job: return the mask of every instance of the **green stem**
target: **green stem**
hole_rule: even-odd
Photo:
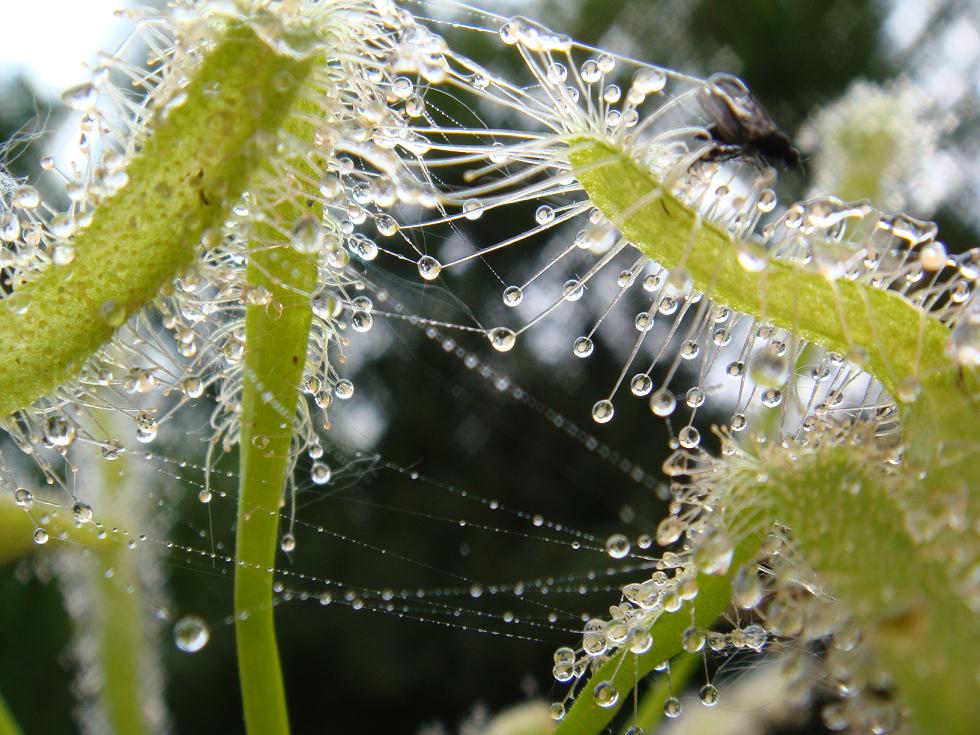
[[[89,226],[75,237],[76,258],[66,266],[50,266],[36,279],[18,288],[11,297],[0,301],[0,343],[5,353],[0,378],[0,418],[26,407],[76,376],[87,359],[110,338],[122,321],[160,293],[161,289],[192,261],[204,231],[219,227],[251,174],[264,159],[261,146],[255,146],[256,132],[277,130],[308,64],[277,54],[247,26],[233,27],[204,61],[185,90],[186,102],[164,115],[159,111],[151,123],[152,133],[127,167],[128,183],[97,207]]]
[[[281,316],[273,318],[265,306],[248,306],[246,320],[246,369],[240,439],[240,479],[236,547],[237,565],[235,579],[236,636],[246,727],[250,734],[289,732],[273,617],[273,571],[278,540],[278,515],[285,478],[292,467],[291,452],[294,419],[312,315],[307,298],[290,290],[295,287],[309,294],[316,282],[316,266],[309,256],[302,256],[287,248],[252,253],[248,271],[249,284],[266,286],[283,308]],[[256,229],[270,229],[266,224]]]
[[[556,735],[579,735],[599,732],[609,723],[638,682],[658,665],[682,653],[683,631],[693,624],[701,628],[710,628],[730,604],[732,592],[732,579],[737,570],[755,558],[759,550],[760,537],[753,532],[736,546],[729,573],[722,575],[698,575],[698,594],[693,603],[693,614],[690,607],[683,607],[676,613],[663,613],[650,629],[653,636],[653,644],[649,652],[635,656],[624,649],[601,666],[581,689],[572,706],[556,730]],[[594,702],[593,695],[596,684],[611,680],[620,694],[617,704],[609,708],[601,708]]]
[[[268,221],[257,222],[247,273],[248,285],[266,287],[273,297],[270,304],[246,306],[246,351],[240,443],[240,478],[236,549],[238,564],[235,577],[236,635],[246,726],[249,733],[287,733],[289,729],[274,628],[272,584],[275,558],[279,535],[278,512],[286,479],[293,466],[291,453],[295,413],[301,396],[300,386],[306,359],[312,316],[309,298],[318,281],[317,255],[297,253],[283,237],[313,205],[314,198],[307,199],[303,207],[297,201],[302,197],[291,197],[276,205]],[[300,99],[284,130],[296,140],[311,141],[318,109]],[[287,163],[307,181],[319,181],[319,175],[307,159],[293,159]]]
[[[2,695],[0,695],[0,735],[22,735],[22,731],[17,724]]]
[[[683,264],[693,278],[695,287],[709,294],[712,299],[735,310],[773,323],[821,346],[846,355],[857,345],[867,352],[867,368],[895,396],[902,380],[954,374],[944,352],[949,330],[896,293],[843,279],[832,282],[818,274],[784,262],[772,261],[760,272],[748,272],[738,263],[737,244],[731,237],[706,221],[697,226],[694,212],[680,203],[632,159],[605,142],[583,138],[569,149],[569,158],[590,198],[639,250],[669,270]],[[922,332],[921,351],[914,337]]]
[[[916,518],[901,504],[915,491],[904,477],[890,477],[880,472],[881,461],[870,461],[867,447],[837,446],[785,458],[764,454],[760,460],[769,474],[765,483],[733,481],[740,487],[738,503],[749,505],[792,529],[792,538],[829,593],[840,599],[903,694],[920,732],[971,733],[980,719],[975,654],[980,648],[980,627],[975,614],[961,596],[949,565],[925,552],[926,548],[908,532]]]

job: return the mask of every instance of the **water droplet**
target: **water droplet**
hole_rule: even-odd
[[[332,474],[330,467],[325,463],[317,461],[312,464],[311,471],[311,478],[314,483],[318,485],[324,485],[330,482]]]
[[[387,214],[380,214],[375,219],[376,228],[381,236],[389,237],[393,236],[398,232],[399,228],[397,221],[391,216]]]
[[[490,330],[487,335],[492,347],[499,352],[507,352],[512,349],[516,341],[516,335],[514,331],[503,327],[497,327]]]
[[[208,642],[210,638],[210,631],[206,622],[197,615],[189,615],[178,620],[173,629],[175,642],[178,649],[184,652],[191,653],[201,650]]]
[[[706,684],[700,689],[699,694],[700,701],[706,706],[710,707],[715,706],[718,702],[718,690],[713,684]]]
[[[743,270],[752,273],[757,273],[765,270],[768,264],[768,255],[764,248],[757,244],[744,241],[740,241],[736,246],[736,257],[737,261]]]
[[[321,226],[317,218],[311,215],[305,215],[295,222],[292,232],[291,245],[296,251],[305,254],[318,254],[323,248],[324,240]]]
[[[659,69],[649,68],[645,68],[637,71],[634,77],[633,84],[642,94],[646,95],[658,93],[665,88],[667,79],[665,73]]]
[[[922,266],[925,270],[932,271],[936,271],[940,270],[945,266],[947,258],[947,254],[945,246],[940,242],[932,242],[922,248],[919,254],[919,259]]]
[[[417,266],[420,275],[423,279],[431,281],[437,278],[441,274],[442,266],[438,260],[431,256],[426,255],[421,257],[418,261]]]
[[[21,507],[29,510],[33,504],[33,495],[27,488],[19,487],[14,490],[13,496],[16,504]]]
[[[117,328],[123,324],[126,318],[126,312],[123,304],[111,299],[103,302],[100,307],[100,318],[104,323],[113,328]]]
[[[72,444],[76,437],[76,431],[74,426],[61,416],[51,416],[45,422],[45,438],[50,445],[64,447]]]
[[[642,627],[635,627],[630,629],[628,637],[628,643],[629,649],[633,654],[641,655],[649,651],[653,643],[653,637],[648,628]]]
[[[664,284],[663,291],[665,295],[675,299],[682,299],[687,297],[690,293],[693,287],[693,279],[687,270],[679,266],[668,274]]]
[[[354,331],[362,333],[369,331],[373,325],[373,317],[371,313],[367,311],[356,311],[351,318],[351,326]]]
[[[596,684],[593,693],[593,700],[599,707],[606,708],[614,707],[619,702],[619,691],[611,681],[603,681]]]
[[[676,719],[681,715],[683,707],[681,701],[675,697],[669,697],[664,704],[663,709],[665,716],[671,719]]]
[[[665,417],[671,415],[675,409],[676,405],[676,399],[673,393],[665,388],[661,388],[652,395],[650,399],[650,406],[653,413],[660,417]]]
[[[656,533],[657,543],[662,546],[668,546],[677,541],[687,528],[687,524],[682,520],[676,516],[671,515],[662,519],[658,525]]]
[[[76,255],[76,249],[73,243],[69,242],[59,242],[53,248],[51,254],[52,261],[55,265],[62,266],[70,264],[74,259]]]
[[[786,360],[778,355],[773,348],[769,347],[755,353],[750,360],[749,371],[751,379],[762,387],[778,388],[785,384],[788,377],[788,364]]]
[[[631,549],[631,544],[628,538],[622,534],[617,533],[609,536],[605,543],[606,552],[611,558],[618,559],[626,557],[629,553]]]
[[[522,302],[523,296],[523,292],[521,288],[516,286],[508,286],[503,293],[503,302],[505,306],[512,307],[516,307]]]
[[[33,533],[33,540],[35,544],[40,545],[46,544],[49,540],[49,536],[46,530],[42,528],[36,528]]]
[[[188,398],[197,398],[203,395],[204,389],[204,383],[198,376],[188,376],[181,379],[181,389]]]
[[[633,725],[626,731],[625,735],[646,735],[644,728],[638,725]]]
[[[584,293],[584,288],[578,280],[574,279],[570,279],[564,283],[562,291],[564,299],[571,302],[578,301]]]
[[[145,411],[141,411],[135,416],[136,430],[136,436],[137,440],[143,443],[150,443],[156,438],[158,431],[158,424],[153,413]]]
[[[559,702],[550,703],[549,710],[549,715],[552,720],[557,721],[562,720],[565,715],[565,706]]]
[[[483,215],[483,204],[479,200],[472,199],[464,201],[462,207],[462,211],[466,219],[473,221],[473,220],[477,220]]]
[[[280,548],[285,552],[292,552],[296,546],[296,541],[295,536],[291,533],[284,533],[280,540]]]
[[[70,109],[81,112],[90,112],[95,109],[98,99],[98,91],[92,83],[84,83],[72,87],[63,92],[62,97],[63,103]]]
[[[547,225],[554,221],[555,217],[555,211],[551,206],[543,205],[538,207],[535,213],[535,221],[540,225]]]
[[[326,290],[322,290],[313,295],[311,299],[311,306],[314,314],[321,319],[332,319],[338,317],[343,310],[343,306],[339,299],[331,292]]]
[[[0,217],[0,240],[7,242],[13,242],[17,240],[20,234],[21,229],[20,224],[20,220],[16,214],[9,212],[5,212]]]
[[[41,198],[37,189],[29,185],[20,185],[14,191],[11,201],[13,206],[18,209],[31,210],[35,209],[40,206]]]
[[[691,626],[684,631],[682,638],[682,644],[685,651],[692,654],[699,652],[704,648],[706,640],[705,633],[695,626]]]
[[[576,339],[573,345],[573,353],[576,357],[583,358],[589,357],[594,352],[594,344],[592,339],[585,336],[583,336]]]
[[[647,396],[651,391],[653,386],[653,382],[649,375],[643,373],[635,375],[631,380],[630,385],[631,392],[637,396]]]
[[[614,408],[612,402],[606,398],[595,403],[592,409],[592,417],[595,422],[601,424],[608,423],[613,418],[614,412]]]
[[[72,507],[72,509],[76,522],[80,524],[85,524],[91,522],[93,518],[93,510],[89,505],[83,502],[75,502]]]
[[[335,384],[334,393],[339,400],[348,400],[354,395],[354,385],[350,380],[342,379]]]

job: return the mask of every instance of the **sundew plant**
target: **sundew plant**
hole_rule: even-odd
[[[980,363],[979,251],[945,246],[936,224],[912,216],[923,176],[910,149],[931,153],[939,131],[909,110],[920,104],[909,87],[856,86],[834,109],[818,112],[801,136],[816,188],[794,202],[797,154],[744,82],[729,74],[690,75],[582,44],[535,21],[457,5],[373,0],[235,0],[122,11],[133,33],[61,99],[79,119],[77,162],[42,157],[38,179],[0,178],[0,559],[20,559],[18,578],[55,579],[73,629],[70,651],[77,724],[84,733],[172,732],[166,697],[168,661],[214,669],[204,682],[238,677],[242,717],[221,730],[288,734],[290,702],[301,695],[322,702],[322,730],[374,730],[371,712],[347,712],[329,682],[348,675],[330,651],[309,651],[319,670],[313,686],[281,664],[277,635],[310,609],[324,627],[372,613],[372,626],[416,626],[425,641],[404,661],[361,632],[349,645],[376,670],[368,689],[439,649],[441,635],[461,630],[476,652],[488,640],[551,647],[539,665],[552,679],[533,701],[464,732],[584,734],[699,731],[699,715],[754,685],[833,732],[971,733],[980,719],[979,367]],[[635,485],[654,517],[564,521],[565,502],[539,494],[522,464],[562,465],[519,421],[462,423],[476,455],[491,429],[517,436],[507,456],[487,456],[477,478],[450,455],[436,463],[364,450],[398,384],[422,393],[426,343],[449,362],[448,373],[525,408],[572,452]],[[458,557],[512,545],[525,556],[493,578],[399,547],[403,537],[432,532],[451,538]],[[559,411],[520,384],[534,363],[564,381],[561,364],[602,375]],[[35,731],[14,696],[0,702],[0,734]],[[408,432],[444,441],[434,406],[414,411]],[[447,665],[434,691],[482,664],[476,654]],[[209,654],[234,639],[237,671],[215,669]],[[204,588],[219,616],[182,602],[182,587]],[[478,408],[452,376],[453,405],[478,416]],[[361,526],[337,525],[339,499]],[[588,567],[562,567],[562,557],[589,558]],[[615,449],[617,425],[630,449]]]

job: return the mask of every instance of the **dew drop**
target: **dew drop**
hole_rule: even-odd
[[[110,299],[102,303],[99,310],[100,318],[104,323],[113,328],[117,328],[123,324],[126,318],[126,312],[123,304],[114,300]]]
[[[601,424],[608,423],[613,418],[614,412],[614,408],[612,402],[606,398],[595,403],[592,409],[592,417],[595,422]]]
[[[508,286],[503,293],[503,302],[505,306],[512,307],[518,306],[523,301],[523,292],[521,288],[516,286]]]
[[[564,299],[570,302],[578,301],[584,295],[584,288],[578,280],[574,279],[570,279],[564,283],[562,291]]]
[[[653,636],[647,628],[643,627],[635,627],[630,630],[628,637],[628,646],[630,651],[635,654],[641,655],[649,651],[653,643]]]
[[[631,392],[637,396],[647,396],[651,391],[653,386],[653,382],[649,375],[641,373],[636,375],[631,379],[630,386]]]
[[[499,352],[508,352],[513,348],[516,341],[516,335],[514,331],[503,327],[497,327],[490,330],[487,335],[493,349]]]
[[[40,206],[41,198],[37,189],[29,185],[21,185],[14,190],[11,202],[15,208],[26,210],[32,210]]]
[[[945,246],[940,242],[932,242],[922,248],[919,255],[920,263],[925,270],[932,271],[936,271],[940,270],[945,266],[947,258],[947,254]]]
[[[666,417],[670,415],[674,412],[676,405],[676,399],[673,393],[663,387],[651,395],[650,402],[651,411],[656,415],[660,417]]]
[[[291,245],[297,252],[305,254],[318,254],[323,247],[324,241],[321,225],[313,215],[305,215],[296,222],[292,231]]]
[[[330,467],[325,463],[317,461],[312,464],[311,471],[311,480],[318,485],[324,485],[330,482],[332,474]]]
[[[718,690],[713,684],[706,684],[699,690],[699,697],[702,704],[708,707],[714,707],[718,702]]]
[[[676,719],[681,715],[683,707],[681,701],[675,697],[669,697],[664,704],[663,709],[665,716],[671,719]]]
[[[63,266],[70,264],[75,259],[76,253],[76,249],[73,243],[69,242],[59,242],[53,247],[51,255],[52,262],[56,265]]]
[[[393,236],[400,230],[397,222],[392,216],[385,214],[380,214],[375,219],[376,228],[381,236],[389,237]]]
[[[559,702],[550,703],[549,710],[549,715],[552,720],[559,721],[563,719],[565,715],[565,706]]]
[[[576,339],[573,345],[573,353],[576,357],[583,358],[589,357],[594,352],[594,344],[592,339],[585,336],[583,336]]]
[[[629,553],[631,549],[631,545],[629,539],[623,534],[616,533],[609,536],[605,543],[606,552],[611,558],[618,559],[626,557]]]
[[[64,447],[70,445],[75,441],[76,435],[76,431],[74,426],[61,416],[52,416],[45,420],[45,438],[47,442],[54,446]]]
[[[292,552],[296,546],[296,541],[295,536],[291,533],[284,533],[280,540],[280,548],[285,552]]]
[[[593,699],[596,705],[603,708],[609,708],[613,707],[618,703],[619,697],[619,691],[611,681],[603,681],[596,684],[593,693]]]
[[[85,524],[91,522],[93,518],[93,511],[90,505],[83,502],[75,502],[72,507],[72,509],[76,522],[80,524]]]
[[[84,83],[72,87],[63,92],[62,97],[63,103],[70,109],[81,112],[90,112],[95,109],[98,99],[98,92],[94,85],[90,83]]]
[[[756,353],[750,360],[749,373],[753,381],[764,387],[777,388],[785,384],[788,377],[788,365],[785,359],[777,355],[773,349],[767,348]]]
[[[682,637],[682,643],[684,650],[690,653],[698,653],[704,648],[706,641],[706,637],[704,632],[696,626],[692,626],[684,630]]]
[[[36,528],[33,533],[33,540],[35,544],[40,545],[46,544],[49,540],[49,536],[46,530],[42,528]]]
[[[27,488],[19,487],[15,489],[13,494],[16,505],[29,510],[33,504],[33,495]]]
[[[334,393],[337,398],[341,400],[348,400],[354,395],[354,385],[350,380],[342,379],[337,382],[334,388]]]
[[[675,299],[682,299],[687,297],[690,293],[693,287],[693,279],[688,271],[681,267],[671,270],[665,281],[663,290],[665,295]]]
[[[150,443],[156,438],[158,431],[158,424],[153,413],[145,411],[141,411],[135,416],[136,430],[136,439],[142,443]]]
[[[662,70],[651,68],[646,68],[638,70],[634,77],[633,84],[643,95],[655,94],[660,92],[666,87],[666,76]]]
[[[467,199],[462,206],[462,211],[466,219],[473,221],[477,220],[482,216],[484,209],[481,201],[474,199]]]
[[[546,205],[542,205],[535,211],[535,221],[540,225],[546,225],[552,223],[555,218],[555,210],[550,206]]]
[[[441,274],[442,266],[438,260],[431,256],[427,255],[421,257],[418,261],[417,266],[420,276],[424,279],[430,281],[435,279]]]
[[[178,649],[187,653],[193,653],[202,649],[208,642],[210,638],[210,631],[205,621],[197,615],[189,615],[178,620],[173,629],[175,642]]]
[[[757,244],[742,241],[736,247],[736,260],[745,272],[756,273],[764,271],[768,264],[768,256],[765,250]]]

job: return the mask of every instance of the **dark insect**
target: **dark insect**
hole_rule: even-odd
[[[780,131],[770,115],[748,90],[741,80],[729,74],[715,74],[709,78],[697,92],[698,103],[711,121],[708,129],[714,139],[722,144],[716,152],[723,157],[735,155],[740,151],[782,161],[789,169],[800,166],[800,155],[785,134]]]

